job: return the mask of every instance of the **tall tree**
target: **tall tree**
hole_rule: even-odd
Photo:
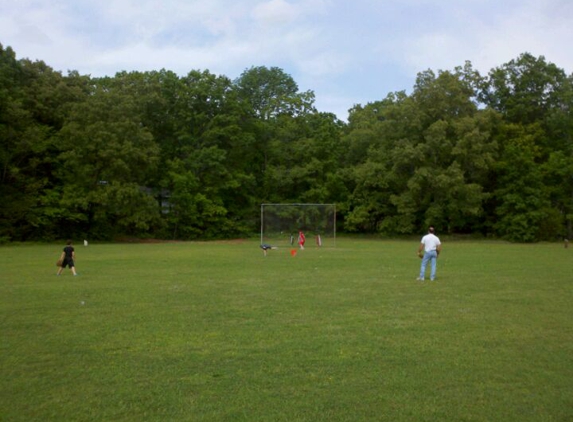
[[[269,68],[262,66],[246,69],[234,83],[238,88],[239,95],[248,102],[252,111],[256,116],[265,121],[283,114],[285,114],[293,116],[306,113],[313,110],[314,94],[312,91],[300,92],[298,86],[292,77],[276,66]]]
[[[233,82],[240,99],[246,106],[253,119],[252,129],[256,140],[256,148],[258,156],[254,157],[253,166],[256,171],[255,176],[259,186],[268,185],[267,181],[273,169],[269,167],[280,148],[282,142],[278,139],[281,125],[292,124],[291,119],[299,116],[303,116],[314,110],[314,95],[313,91],[300,92],[297,84],[292,77],[276,66],[269,68],[261,66],[247,69]],[[268,190],[261,193],[264,198],[269,196]]]
[[[567,180],[556,176],[569,166],[561,157],[568,157],[571,150],[570,126],[571,116],[571,93],[570,82],[563,70],[545,60],[543,56],[537,58],[525,52],[517,58],[491,71],[480,96],[486,104],[499,112],[507,124],[507,129],[499,139],[502,160],[498,168],[500,172],[496,197],[498,216],[506,216],[496,225],[499,234],[514,240],[532,241],[544,238],[553,238],[564,231],[565,224],[571,225],[569,217],[572,203],[570,197],[556,194],[568,190],[562,181]],[[560,225],[555,224],[558,214],[563,219]],[[527,171],[522,167],[525,163],[530,166]],[[526,193],[520,186],[528,186]],[[512,218],[515,224],[508,224]],[[525,234],[525,224],[529,225]],[[527,213],[523,206],[527,204]]]
[[[249,118],[229,79],[206,72],[192,71],[182,81],[179,97],[177,140],[178,145],[166,163],[169,172],[162,186],[170,192],[170,209],[167,219],[171,236],[182,238],[211,238],[228,236],[245,232],[245,212],[251,212],[255,180],[251,173],[254,150],[254,139],[248,130]]]
[[[27,178],[23,173],[21,168],[27,167],[28,157],[31,152],[26,133],[32,123],[31,115],[23,106],[24,97],[23,88],[23,70],[21,64],[17,61],[15,53],[10,47],[4,48],[0,43],[0,184],[0,227],[0,240],[7,240],[20,237],[16,232],[19,223],[24,223],[27,210],[34,202],[34,197],[26,192]]]
[[[71,72],[67,78],[40,61],[34,62],[27,60],[16,61],[14,53],[9,48],[5,50],[0,47],[0,110],[0,125],[2,173],[0,181],[0,195],[5,199],[0,207],[0,213],[5,224],[0,232],[6,230],[4,235],[16,239],[39,238],[50,238],[56,235],[58,219],[63,211],[59,205],[53,190],[58,189],[55,173],[57,169],[57,156],[60,148],[56,135],[61,128],[70,104],[84,98],[88,79]]]
[[[120,234],[141,234],[158,222],[159,212],[156,202],[143,188],[158,162],[159,150],[150,133],[145,127],[140,101],[129,88],[131,77],[119,74],[115,79],[104,78],[95,82],[93,91],[84,102],[76,104],[72,109],[60,135],[62,148],[60,156],[63,167],[60,177],[64,187],[62,201],[68,208],[67,220],[71,223],[82,222],[82,230],[92,237],[108,237]]]
[[[366,229],[388,233],[412,233],[430,224],[438,225],[442,231],[469,231],[483,212],[483,204],[487,196],[481,184],[487,177],[494,161],[497,148],[492,136],[495,125],[495,114],[479,111],[475,101],[478,76],[467,63],[464,68],[458,68],[453,72],[441,72],[437,75],[430,70],[419,74],[414,91],[409,97],[402,93],[389,95],[385,100],[354,111],[362,116],[351,115],[348,136],[366,155],[364,162],[355,168],[356,187],[351,197],[353,204],[347,219],[348,228],[358,230]],[[479,154],[479,158],[472,159],[471,153]]]
[[[491,70],[488,79],[484,82],[480,98],[484,103],[501,113],[509,123],[515,123],[530,124],[543,121],[551,110],[560,104],[560,97],[559,92],[566,79],[565,72],[554,64],[547,62],[543,56],[535,57],[529,53],[523,53],[518,58]]]
[[[336,172],[343,164],[343,147],[340,141],[340,131],[342,123],[333,114],[312,112],[308,114],[294,117],[288,116],[282,116],[274,122],[274,131],[273,136],[269,143],[269,156],[264,181],[264,200],[271,202],[329,202],[340,196],[342,185],[336,176]]]
[[[558,228],[553,231],[549,228],[543,231],[555,236],[561,235],[569,239],[573,239],[573,75],[570,75],[559,89],[559,104],[551,110],[546,120],[548,131],[555,146],[543,166],[545,183],[550,194],[554,218],[560,219],[561,223]]]
[[[499,235],[512,241],[530,242],[539,240],[542,234],[540,230],[542,223],[546,218],[549,205],[548,194],[544,187],[541,170],[537,163],[540,153],[536,138],[543,136],[543,132],[538,125],[523,126],[518,124],[507,124],[504,128],[505,133],[504,140],[505,144],[499,161],[496,165],[498,174],[497,179],[498,187],[494,193],[499,204],[496,210],[497,222],[494,227]]]

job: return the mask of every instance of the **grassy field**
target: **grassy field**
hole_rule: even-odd
[[[0,421],[330,421],[573,421],[573,248],[566,249],[560,244],[515,245],[499,242],[444,242],[436,282],[416,282],[420,261],[415,254],[417,242],[341,238],[334,249],[310,247],[291,258],[288,249],[277,249],[264,258],[257,241],[76,245],[78,278],[68,271],[57,278],[55,263],[63,245],[16,245],[0,247]]]

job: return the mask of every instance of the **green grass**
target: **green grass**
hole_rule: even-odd
[[[438,264],[438,279],[435,283],[415,281],[420,261],[415,255],[417,242],[341,238],[334,249],[308,248],[292,258],[287,248],[271,251],[265,259],[256,241],[232,242],[142,244],[93,244],[88,247],[76,246],[78,278],[67,270],[57,278],[55,263],[63,245],[21,245],[0,247],[0,421],[505,421],[573,421],[573,250],[558,244],[516,245],[499,242],[446,242]]]

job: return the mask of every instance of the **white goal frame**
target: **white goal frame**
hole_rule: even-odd
[[[331,221],[332,232],[325,233],[330,239],[330,235],[333,242],[329,242],[329,246],[336,247],[336,204],[328,203],[263,203],[261,206],[261,218],[260,216],[261,223],[260,240],[261,244],[266,243],[264,234],[265,232],[265,207],[297,207],[301,208],[306,207],[331,207],[332,211],[332,223]],[[309,237],[316,233],[310,232],[306,233],[307,237],[307,244],[311,244],[314,240]],[[318,242],[321,247],[322,240]]]

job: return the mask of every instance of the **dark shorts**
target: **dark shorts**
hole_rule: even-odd
[[[70,268],[75,267],[74,262],[75,261],[71,258],[64,258],[63,265],[62,263],[62,268],[65,268],[67,266]]]

